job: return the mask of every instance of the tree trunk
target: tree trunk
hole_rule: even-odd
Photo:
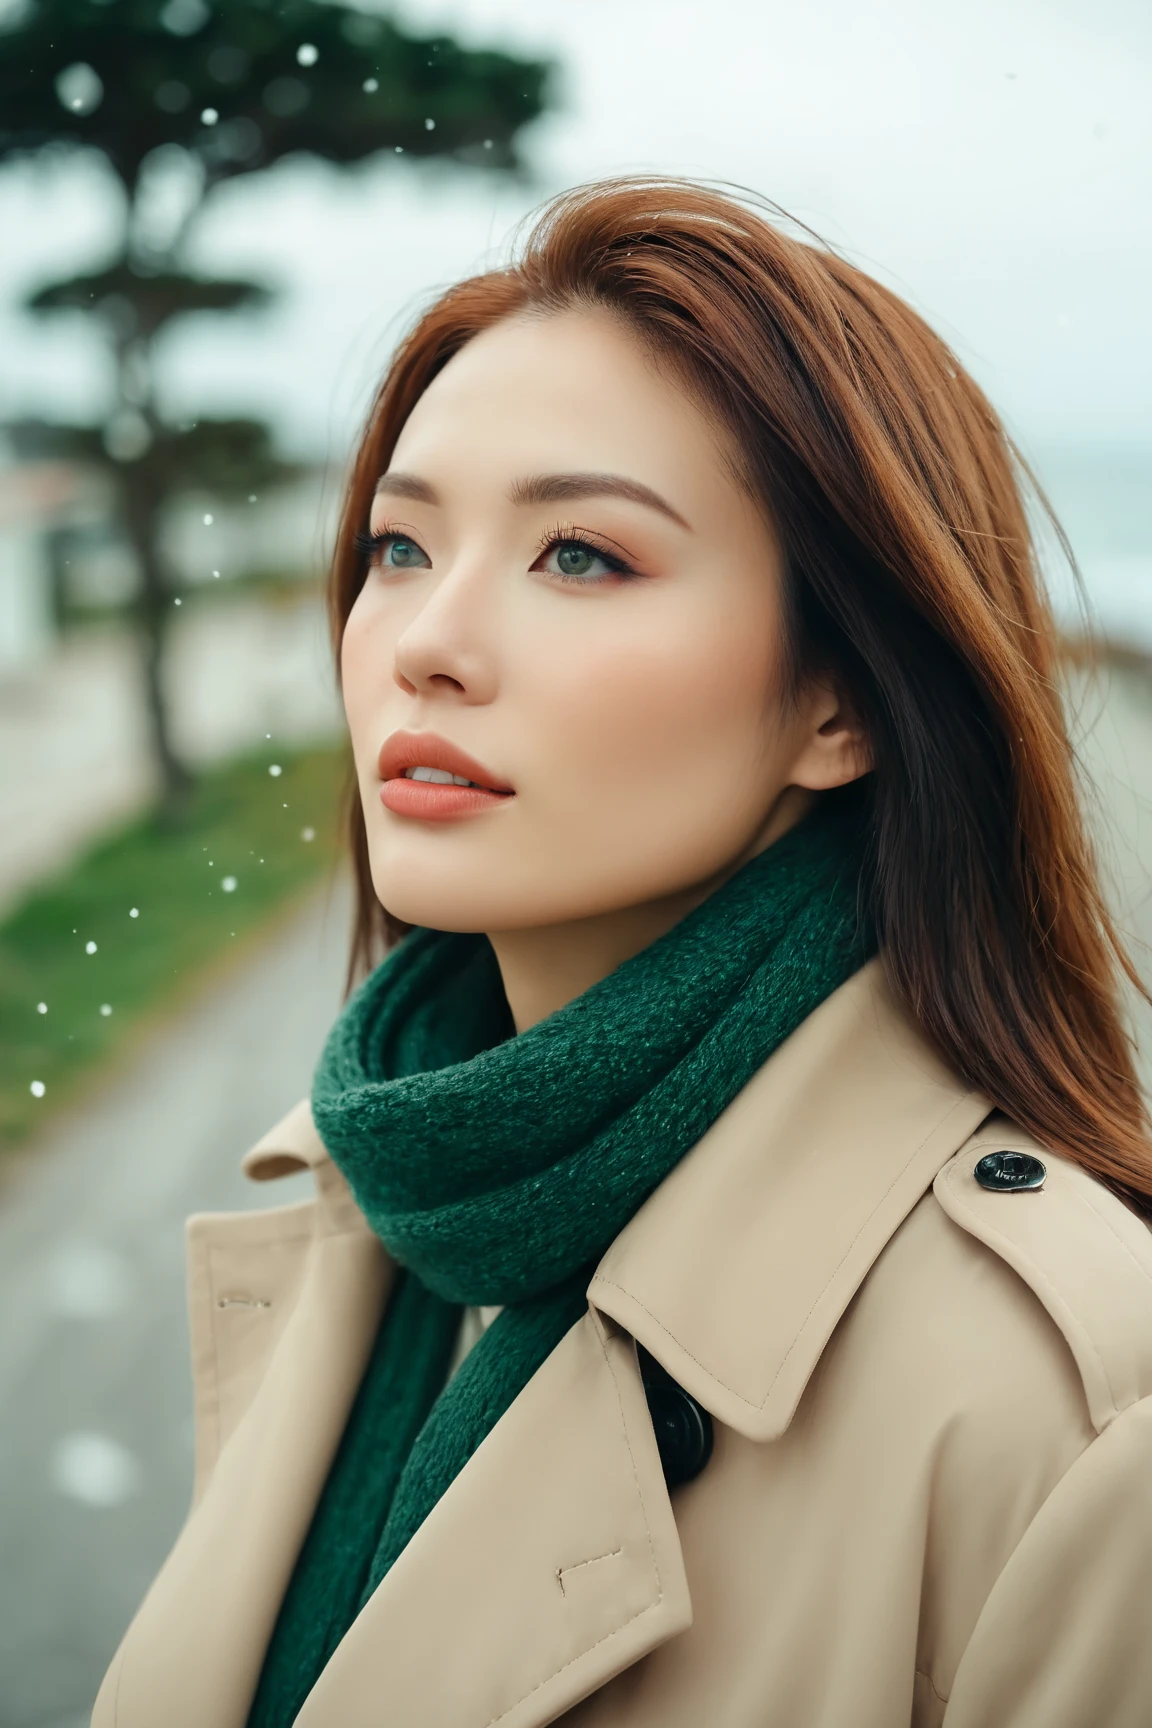
[[[164,678],[167,638],[172,616],[173,596],[168,592],[159,544],[159,521],[162,498],[146,454],[136,462],[123,464],[120,476],[125,523],[136,557],[140,584],[137,603],[146,705],[150,724],[152,750],[159,774],[161,793],[161,817],[167,824],[176,825],[185,818],[194,778],[173,744]]]
[[[167,479],[158,461],[157,436],[159,431],[153,397],[150,346],[154,332],[141,326],[134,307],[113,331],[118,408],[142,415],[153,441],[138,457],[120,462],[119,479],[123,520],[136,558],[139,586],[136,604],[146,709],[149,721],[151,748],[160,784],[160,819],[167,826],[178,826],[186,817],[194,777],[173,744],[164,675],[168,632],[172,619],[173,595],[169,592],[160,540],[160,524]],[[129,255],[134,192],[126,211],[125,258]]]

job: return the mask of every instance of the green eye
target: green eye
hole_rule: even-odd
[[[579,543],[569,542],[561,545],[556,552],[557,567],[561,574],[572,576],[583,576],[588,574],[595,563],[602,562],[590,548]]]
[[[380,571],[413,569],[430,567],[430,560],[419,544],[406,535],[383,529],[376,533],[357,533],[354,537],[354,545],[365,561],[367,568]]]
[[[398,536],[392,536],[385,551],[384,562],[394,568],[406,568],[418,565],[424,560],[424,555],[415,543]]]
[[[629,567],[623,561],[596,547],[592,542],[570,534],[557,534],[549,540],[534,568],[551,574],[561,580],[587,587],[595,586],[615,577],[622,578],[630,574]]]

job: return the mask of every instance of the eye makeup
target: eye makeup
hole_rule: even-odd
[[[537,543],[529,569],[575,586],[593,586],[610,578],[632,578],[638,573],[606,537],[568,523],[558,523],[546,530]],[[413,535],[386,521],[376,532],[357,531],[352,541],[369,568],[382,568],[381,561],[389,546],[394,544],[412,547],[426,563],[402,563],[386,567],[397,570],[430,567],[431,561]],[[571,549],[590,555],[607,568],[602,573],[590,574],[555,569],[539,570],[543,560],[553,554],[561,554]]]

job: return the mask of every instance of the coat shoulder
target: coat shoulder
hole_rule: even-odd
[[[940,1171],[933,1186],[934,1197],[949,1220],[1000,1258],[1034,1293],[1067,1343],[1079,1371],[1093,1426],[1099,1434],[1123,1411],[1152,1393],[1152,1231],[1107,1189],[1072,1162],[1049,1151],[1005,1117],[994,1114]],[[1028,1169],[1041,1186],[997,1189],[985,1185],[997,1165],[980,1162],[997,1153],[1017,1153],[1036,1162]]]
[[[1146,1488],[1152,1470],[1152,1398],[1132,1405],[1073,1462],[1038,1510],[987,1595],[949,1688],[947,1728],[988,1728],[1001,1724],[1073,1728],[1089,1723],[1115,1728],[1144,1728],[1152,1695],[1152,1644],[1147,1635],[1147,1606],[1152,1546],[1152,1498]]]

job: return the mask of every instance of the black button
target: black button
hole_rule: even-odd
[[[1042,1187],[1046,1177],[1046,1167],[1040,1159],[1030,1154],[1011,1151],[998,1151],[984,1155],[974,1167],[975,1180],[985,1189],[996,1191],[1034,1190]]]
[[[713,1425],[710,1413],[699,1405],[642,1346],[638,1346],[638,1354],[645,1391],[666,1484],[670,1491],[692,1480],[702,1472],[711,1457],[713,1446]]]

